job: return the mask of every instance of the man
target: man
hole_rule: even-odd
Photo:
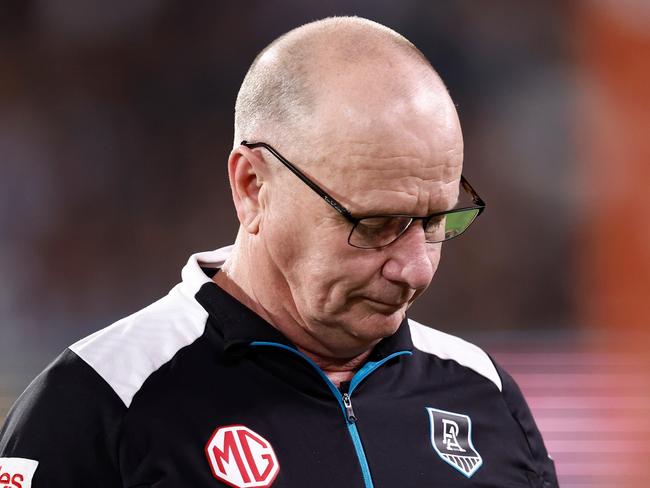
[[[463,143],[457,113],[444,85],[422,54],[402,36],[376,23],[356,18],[332,18],[302,26],[279,38],[258,56],[243,82],[236,104],[235,143],[228,162],[232,196],[241,225],[234,246],[193,256],[182,271],[183,281],[162,300],[71,346],[28,389],[13,408],[0,435],[0,482],[15,487],[272,487],[553,487],[558,485],[552,464],[530,413],[514,381],[479,348],[404,318],[409,305],[428,287],[438,265],[442,242],[463,233],[485,205],[461,174]]]

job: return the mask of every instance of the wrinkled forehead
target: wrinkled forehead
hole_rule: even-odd
[[[397,207],[415,207],[410,211],[424,211],[438,205],[449,206],[449,199],[456,199],[463,158],[462,134],[454,106],[447,94],[425,92],[385,98],[361,94],[353,99],[343,96],[319,106],[317,128],[314,134],[310,160],[316,162],[314,170],[327,181],[335,184],[338,195],[352,205],[390,207],[393,201]],[[437,204],[435,199],[444,200]]]
[[[327,183],[334,191],[334,195],[354,214],[402,213],[416,215],[423,215],[453,207],[458,195],[458,187],[461,170],[461,160],[455,152],[432,151],[430,147],[416,144],[399,145],[387,143],[371,143],[351,141],[333,146],[326,164],[330,167],[324,172]]]

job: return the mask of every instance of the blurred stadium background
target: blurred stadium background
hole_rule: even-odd
[[[322,2],[276,1],[198,1],[0,0],[0,422],[30,379],[67,345],[160,297],[178,281],[180,268],[190,253],[231,243],[237,227],[227,185],[226,160],[231,145],[233,107],[237,88],[255,54],[276,36],[302,23],[329,15],[361,15],[393,27],[419,46],[443,76],[457,104],[466,139],[465,173],[488,203],[488,210],[468,235],[445,246],[443,263],[428,293],[414,308],[411,316],[437,328],[464,336],[486,348],[514,374],[527,396],[553,456],[563,488],[648,487],[650,443],[650,363],[648,327],[650,323],[650,163],[650,2],[639,0],[514,1],[351,0]]]

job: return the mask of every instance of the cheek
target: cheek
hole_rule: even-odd
[[[274,254],[281,257],[282,269],[296,281],[307,281],[307,277],[311,279],[318,277],[325,281],[331,281],[344,264],[344,257],[348,252],[347,236],[349,230],[345,224],[334,218],[321,216],[317,211],[302,208],[289,212],[285,212],[282,217],[274,217],[273,221],[269,222],[268,245],[276,250]]]
[[[317,237],[314,233],[314,229],[299,211],[283,205],[276,204],[266,215],[261,227],[261,237],[264,242],[264,246],[272,257],[273,261],[284,274],[289,272],[296,267],[300,267],[310,253],[313,243],[317,241]]]
[[[333,243],[325,249],[321,249],[313,255],[307,258],[295,267],[291,277],[294,296],[303,309],[308,309],[311,314],[336,314],[344,312],[349,306],[349,300],[358,292],[367,288],[374,278],[379,275],[380,264],[374,259],[368,259],[369,256],[358,256],[358,251],[351,248],[345,240],[342,245],[337,246]]]

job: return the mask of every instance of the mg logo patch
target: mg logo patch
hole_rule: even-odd
[[[434,449],[440,457],[446,462],[469,478],[482,466],[482,458],[473,446],[471,436],[471,420],[469,416],[428,407],[427,408],[430,417],[431,433],[431,441]]]
[[[273,449],[268,441],[247,427],[240,425],[218,427],[206,445],[205,452],[214,477],[235,488],[267,488],[271,486],[279,472],[280,467]]]

